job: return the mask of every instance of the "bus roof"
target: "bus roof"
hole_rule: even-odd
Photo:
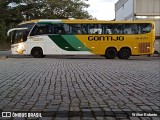
[[[19,25],[29,23],[42,23],[40,22],[44,23],[42,22],[46,23],[44,22],[48,23],[46,22],[53,23],[87,23],[85,24],[90,23],[96,24],[97,22],[97,24],[100,23],[153,23],[154,25],[154,21],[152,21],[146,20],[148,21],[142,20],[128,21],[115,21],[101,20],[94,20],[80,19],[72,19],[74,20],[66,19],[39,19],[35,20],[32,20],[20,23]]]

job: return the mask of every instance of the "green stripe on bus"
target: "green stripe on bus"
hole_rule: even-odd
[[[80,51],[78,50],[73,47],[60,35],[48,35],[54,43],[62,49],[68,51]]]
[[[75,35],[62,35],[63,38],[74,48],[79,51],[89,51],[91,50],[87,48]]]

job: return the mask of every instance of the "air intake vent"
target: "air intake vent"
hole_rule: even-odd
[[[149,53],[150,51],[150,43],[140,43],[139,46],[139,53]]]

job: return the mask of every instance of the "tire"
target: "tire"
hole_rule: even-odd
[[[154,51],[154,54],[158,54],[158,51]]]
[[[36,58],[43,58],[44,57],[43,52],[41,48],[33,48],[31,52],[31,55]]]
[[[128,59],[131,55],[131,51],[128,49],[121,49],[118,54],[118,58],[121,59]]]
[[[114,59],[117,55],[117,50],[114,48],[108,48],[105,53],[105,57],[108,59]]]

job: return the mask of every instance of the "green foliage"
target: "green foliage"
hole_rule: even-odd
[[[5,28],[4,21],[0,20],[0,24],[1,22],[0,27],[0,39],[1,37],[0,42],[1,42],[5,40],[6,38]]]
[[[84,2],[88,0],[0,0],[0,12],[1,10],[0,19],[0,42],[5,42],[7,41],[6,37],[6,33],[9,29],[14,27],[19,23],[23,21],[34,19],[66,19],[70,18],[83,19],[92,18],[92,16],[88,14],[88,12],[84,9],[90,6]]]

